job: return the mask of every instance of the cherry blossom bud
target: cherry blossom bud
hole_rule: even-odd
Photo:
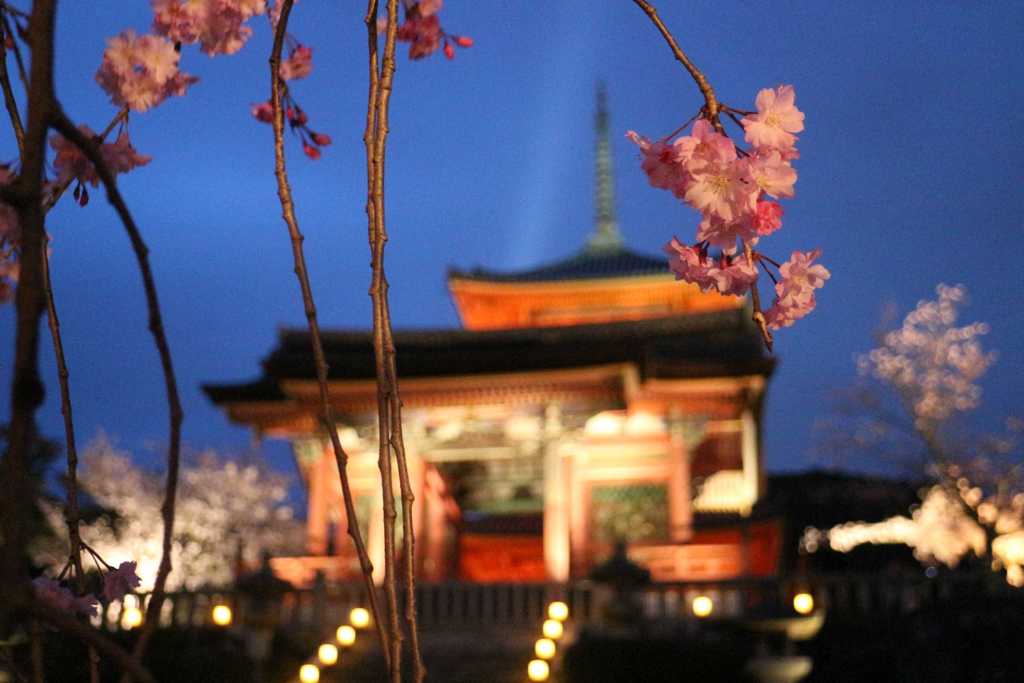
[[[265,103],[256,104],[251,106],[251,113],[254,118],[261,122],[268,123],[272,123],[273,117],[273,112],[271,102],[263,102]]]
[[[313,133],[311,137],[314,143],[319,146],[329,146],[332,142],[331,136],[321,133]]]
[[[287,117],[292,126],[300,126],[305,125],[308,121],[308,117],[302,109],[290,107],[287,110]]]
[[[312,160],[317,160],[320,158],[321,154],[320,150],[316,147],[307,143],[303,143],[303,149],[304,153]]]
[[[443,49],[445,55],[449,60],[454,59],[455,53],[455,49],[451,44],[446,42]]]
[[[460,36],[455,36],[454,39],[457,45],[461,47],[467,48],[473,46],[474,42],[470,37]]]

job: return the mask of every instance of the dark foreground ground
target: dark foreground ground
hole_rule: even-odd
[[[814,669],[806,683],[884,681],[907,683],[1024,682],[1024,592],[1021,597],[985,601],[968,599],[895,619],[879,614],[853,621],[828,620],[815,640],[797,645],[795,652],[813,657]],[[594,639],[564,650],[551,680],[565,683],[696,682],[705,683],[744,681],[742,670],[754,647],[751,637],[737,624],[710,624],[689,638],[620,641]],[[160,681],[178,683],[284,683],[294,680],[299,666],[316,647],[308,636],[280,633],[276,636],[272,659],[261,679],[255,672],[241,639],[234,633],[209,628],[187,631],[161,631],[154,639],[147,665]],[[525,667],[531,652],[499,647],[503,633],[451,634],[425,649],[430,680],[448,683],[512,683],[526,680]],[[74,641],[50,633],[45,642],[46,680],[71,683],[88,680],[84,670],[85,652]],[[344,653],[341,665],[325,671],[321,681],[355,683],[385,680],[373,639],[366,637],[354,651]],[[116,681],[116,671],[105,666],[102,681]],[[118,636],[125,646],[131,645],[131,633]]]

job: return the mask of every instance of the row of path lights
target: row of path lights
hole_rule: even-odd
[[[321,667],[330,667],[338,663],[340,656],[338,645],[346,650],[353,646],[356,640],[358,631],[370,627],[371,620],[369,611],[361,607],[356,607],[349,612],[349,623],[339,626],[335,632],[335,638],[337,645],[332,642],[324,642],[317,647],[316,662],[308,661],[300,667],[298,677],[299,683],[317,683],[320,679]]]
[[[557,653],[557,641],[564,635],[564,623],[569,617],[569,609],[567,603],[560,601],[554,601],[548,605],[547,614],[548,618],[542,624],[542,637],[535,642],[534,649],[535,658],[530,661],[527,667],[527,675],[530,681],[547,681],[550,675],[550,662]]]

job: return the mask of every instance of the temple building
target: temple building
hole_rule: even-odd
[[[463,328],[395,332],[407,452],[415,495],[416,571],[423,580],[508,581],[566,581],[585,577],[619,539],[628,542],[631,558],[647,566],[655,580],[722,579],[775,573],[779,554],[779,529],[774,522],[749,516],[764,490],[761,419],[767,381],[773,368],[741,299],[708,294],[672,278],[664,258],[639,254],[625,247],[615,219],[612,165],[604,93],[599,91],[596,121],[596,226],[588,243],[573,257],[524,271],[450,270],[447,279]],[[332,447],[318,424],[318,391],[308,331],[284,329],[255,382],[203,386],[208,396],[234,422],[251,427],[262,437],[289,439],[308,495],[307,556],[273,560],[278,574],[302,585],[320,570],[332,579],[347,579],[359,571],[350,543]],[[350,456],[349,473],[359,520],[377,571],[383,567],[383,526],[377,465],[376,394],[371,336],[368,331],[327,331],[323,336],[329,371],[329,392],[341,440]]]

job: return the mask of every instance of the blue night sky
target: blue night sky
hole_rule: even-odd
[[[965,318],[991,323],[987,344],[1001,355],[984,382],[983,427],[1018,409],[1024,365],[1024,279],[1017,254],[1024,235],[1024,58],[1024,7],[1018,2],[750,2],[660,2],[663,18],[727,104],[749,109],[758,88],[793,83],[808,126],[801,138],[797,198],[786,203],[785,227],[761,246],[781,261],[794,249],[820,248],[832,274],[813,315],[777,336],[779,367],[769,390],[765,428],[767,467],[781,471],[809,466],[813,420],[824,415],[830,392],[855,380],[854,354],[868,350],[887,303],[904,313],[942,282],[966,284],[973,296]],[[581,247],[593,226],[593,118],[595,81],[605,79],[609,92],[620,228],[631,248],[653,254],[674,234],[690,241],[698,215],[665,192],[648,187],[626,129],[657,137],[671,132],[699,108],[699,93],[644,15],[630,2],[449,0],[441,16],[447,29],[476,39],[454,59],[399,60],[392,109],[388,164],[388,267],[396,327],[450,327],[459,323],[443,283],[447,267],[520,268],[567,256]],[[184,439],[191,447],[241,451],[249,446],[248,432],[233,426],[200,394],[199,383],[254,378],[280,327],[305,324],[272,175],[271,129],[250,119],[248,106],[267,98],[270,31],[261,18],[250,43],[238,55],[212,59],[186,46],[181,68],[202,78],[187,95],[131,120],[132,141],[154,161],[122,179],[123,189],[149,244],[186,412]],[[65,200],[51,215],[54,281],[67,349],[79,441],[88,442],[101,428],[151,463],[167,439],[167,419],[158,360],[148,333],[139,276],[123,230],[98,191],[84,210]],[[366,41],[360,4],[303,1],[293,13],[292,34],[314,48],[315,72],[292,88],[316,129],[332,135],[335,144],[314,164],[289,144],[289,164],[323,327],[365,328],[370,323],[362,134],[366,104]],[[116,111],[93,79],[106,38],[126,28],[148,30],[149,2],[61,2],[57,60],[59,95],[72,118],[100,130]],[[46,336],[41,357],[49,394],[40,416],[43,432],[63,440],[56,377]],[[9,387],[14,315],[10,306],[0,309],[0,384]],[[13,135],[0,133],[0,160],[16,157]],[[263,446],[276,464],[290,466],[282,443]],[[8,388],[0,392],[0,416],[9,416]]]

